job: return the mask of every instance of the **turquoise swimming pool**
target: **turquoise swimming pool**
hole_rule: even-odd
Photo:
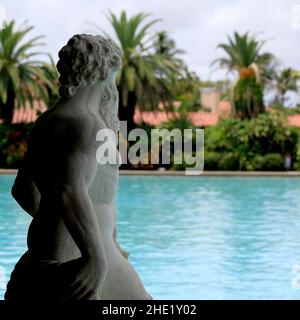
[[[130,252],[130,260],[138,271],[145,285],[154,298],[159,299],[300,299],[300,289],[293,289],[292,280],[295,276],[292,271],[293,266],[300,264],[300,179],[296,178],[191,177],[147,177],[121,176],[118,196],[119,238],[124,248]],[[9,275],[15,263],[26,248],[26,234],[30,219],[18,206],[10,196],[10,189],[14,176],[0,176],[0,267]],[[0,290],[1,299],[5,290]]]

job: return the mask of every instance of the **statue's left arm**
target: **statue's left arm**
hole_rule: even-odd
[[[18,203],[26,212],[32,216],[34,216],[38,210],[40,202],[40,193],[37,188],[35,184],[30,166],[30,144],[24,156],[21,166],[18,171],[17,176],[14,183],[11,191],[12,195]]]

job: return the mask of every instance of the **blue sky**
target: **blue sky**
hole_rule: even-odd
[[[280,0],[231,0],[227,1],[215,0],[200,1],[196,0],[174,0],[170,1],[160,0],[124,0],[120,1],[112,0],[2,0],[0,6],[0,18],[4,9],[6,19],[15,19],[18,24],[26,20],[35,27],[34,34],[45,34],[46,49],[57,61],[57,52],[73,34],[79,33],[90,32],[94,30],[89,23],[96,23],[111,34],[112,32],[105,16],[109,9],[117,14],[124,8],[130,15],[141,11],[152,13],[154,18],[161,18],[162,22],[158,23],[153,30],[167,30],[175,40],[178,46],[186,51],[185,58],[191,69],[195,71],[202,80],[223,78],[224,73],[220,71],[211,73],[210,63],[222,53],[216,49],[217,44],[226,40],[226,35],[231,34],[235,30],[242,32],[249,30],[254,33],[263,32],[260,37],[270,39],[264,48],[273,52],[280,60],[283,66],[290,66],[300,69],[300,1]]]

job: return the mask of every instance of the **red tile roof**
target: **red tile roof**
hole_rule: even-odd
[[[136,124],[146,123],[146,124],[154,126],[159,125],[173,118],[178,115],[178,112],[154,111],[141,111],[137,109],[134,115],[134,120]],[[20,123],[28,123],[36,121],[38,117],[39,112],[43,112],[47,109],[44,103],[40,101],[35,101],[33,109],[28,105],[25,106],[25,108],[16,109],[13,115],[12,124]],[[220,118],[217,113],[199,112],[189,112],[188,116],[194,125],[199,126],[208,126],[216,124]],[[288,124],[295,127],[300,127],[300,114],[296,114],[288,116]],[[221,102],[220,106],[219,106],[222,111],[228,111],[229,105],[225,102]],[[2,122],[0,118],[0,123]]]
[[[218,114],[214,113],[195,112],[190,112],[189,115],[189,117],[192,122],[195,126],[208,126],[217,124],[219,118]]]
[[[39,115],[39,113],[43,113],[47,108],[45,104],[43,102],[39,101],[35,101],[32,108],[29,104],[28,102],[25,106],[26,107],[15,109],[15,110],[13,114],[12,122],[13,124],[22,123],[28,123],[35,122]],[[2,121],[0,118],[0,123],[2,123]]]
[[[165,122],[174,118],[180,114],[177,112],[154,111],[144,111],[136,110],[134,116],[134,122],[137,124],[145,123],[154,126],[159,125]],[[217,123],[219,119],[218,115],[214,113],[196,112],[188,112],[188,116],[194,125],[199,126],[204,126],[213,125]]]
[[[232,105],[230,101],[220,101],[218,104],[217,110],[218,108],[218,113],[224,116],[229,116],[232,111]]]
[[[294,114],[296,115],[292,115],[288,116],[288,124],[295,127],[300,127],[300,114]]]

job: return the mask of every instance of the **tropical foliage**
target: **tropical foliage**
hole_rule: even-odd
[[[262,89],[260,85],[254,77],[250,77],[243,79],[239,79],[234,89],[234,103],[236,115],[242,119],[251,118],[259,114],[260,113],[264,112],[263,94]]]
[[[45,63],[34,58],[44,53],[37,51],[32,51],[32,49],[44,45],[40,40],[44,37],[38,36],[27,39],[34,27],[25,24],[16,29],[14,20],[9,22],[4,22],[0,32],[0,117],[7,123],[11,122],[14,109],[25,105],[27,101],[32,106],[35,99],[40,99],[48,103],[49,91],[53,89],[53,82],[47,76],[45,72]]]
[[[118,76],[117,81],[120,97],[119,113],[120,119],[128,121],[128,128],[134,127],[133,118],[135,106],[138,104],[140,108],[154,109],[160,101],[169,101],[171,98],[170,86],[174,78],[174,74],[177,74],[182,65],[176,55],[180,52],[176,50],[173,42],[166,38],[165,33],[150,34],[151,27],[159,21],[158,19],[147,20],[150,14],[140,13],[128,18],[125,11],[122,11],[119,17],[110,12],[108,17],[113,29],[118,42],[123,51],[123,66],[121,71]]]
[[[228,37],[228,43],[222,43],[217,46],[224,51],[226,57],[219,58],[214,61],[213,64],[217,63],[222,68],[226,68],[230,72],[236,71],[239,75],[239,78],[234,90],[234,103],[236,114],[243,119],[246,118],[250,118],[264,111],[263,96],[263,84],[262,80],[267,78],[269,68],[273,65],[275,58],[273,54],[266,52],[261,52],[266,41],[262,40],[259,40],[248,32],[241,35],[235,31],[233,37]]]
[[[226,68],[230,72],[234,71],[239,72],[241,76],[249,71],[250,75],[253,71],[246,69],[251,67],[251,65],[256,64],[260,73],[263,74],[271,66],[274,61],[275,57],[274,55],[268,52],[261,52],[267,40],[259,40],[256,35],[251,35],[247,32],[243,34],[239,34],[238,32],[234,32],[233,37],[228,36],[228,43],[222,43],[217,46],[225,52],[226,56],[221,58],[216,59],[213,64],[217,63],[222,68]]]
[[[20,164],[26,150],[27,146],[27,141],[28,137],[32,124],[1,124],[0,127],[0,168],[17,168]]]
[[[55,64],[51,56],[48,57],[50,57],[50,61],[49,62],[45,62],[41,67],[44,73],[47,80],[49,80],[45,84],[47,90],[48,96],[48,100],[46,101],[49,107],[53,105],[57,102],[60,97],[59,92],[59,80],[58,82],[59,74]]]
[[[297,70],[290,68],[285,68],[274,75],[275,88],[277,93],[277,95],[275,101],[276,102],[282,106],[284,106],[286,101],[286,93],[290,91],[297,92],[299,89],[300,72]]]
[[[176,47],[176,43],[165,31],[153,32],[153,28],[160,19],[151,19],[150,14],[140,13],[130,17],[123,11],[118,15],[110,12],[108,17],[114,32],[114,37],[122,48],[124,56],[122,68],[118,74],[117,83],[120,96],[119,102],[119,119],[128,121],[129,130],[134,127],[133,116],[136,107],[145,110],[153,110],[159,105],[164,107],[167,112],[177,111],[168,121],[158,126],[171,130],[176,128],[182,130],[195,127],[190,119],[189,112],[201,110],[199,89],[213,86],[221,91],[225,100],[232,99],[236,117],[224,119],[214,126],[205,128],[205,170],[286,170],[285,159],[291,157],[293,169],[300,170],[300,136],[298,130],[288,126],[287,114],[299,112],[300,108],[284,108],[287,101],[288,92],[298,92],[300,72],[291,68],[279,69],[274,55],[263,50],[266,42],[248,32],[241,34],[237,32],[228,37],[227,41],[218,45],[224,55],[212,63],[237,75],[235,83],[228,80],[214,82],[208,81],[201,81],[195,73],[191,72],[181,57],[184,52]],[[17,167],[20,163],[27,146],[26,141],[31,125],[11,125],[14,108],[30,105],[37,99],[45,101],[47,105],[52,105],[59,99],[58,88],[58,75],[53,59],[40,60],[36,57],[49,56],[40,51],[42,36],[31,37],[33,27],[24,23],[17,28],[13,20],[4,24],[0,30],[0,116],[4,121],[0,127],[0,167]],[[265,110],[263,93],[267,88],[276,92],[275,106],[280,105],[280,109],[272,108]],[[157,169],[160,165],[151,165],[137,164],[127,168]],[[170,164],[165,165],[165,169],[184,169],[188,164],[177,165],[173,163],[174,157]],[[152,127],[145,124],[140,125],[149,132]],[[151,157],[150,150],[144,157]]]
[[[216,126],[212,126],[205,129],[205,157],[207,165],[205,169],[242,170],[280,170],[284,169],[283,164],[284,156],[289,155],[295,161],[296,153],[296,148],[298,137],[297,129],[287,126],[285,117],[279,113],[266,113],[260,115],[253,119],[241,121],[238,119],[231,118],[220,121]],[[273,160],[276,164],[272,169],[270,164]]]

